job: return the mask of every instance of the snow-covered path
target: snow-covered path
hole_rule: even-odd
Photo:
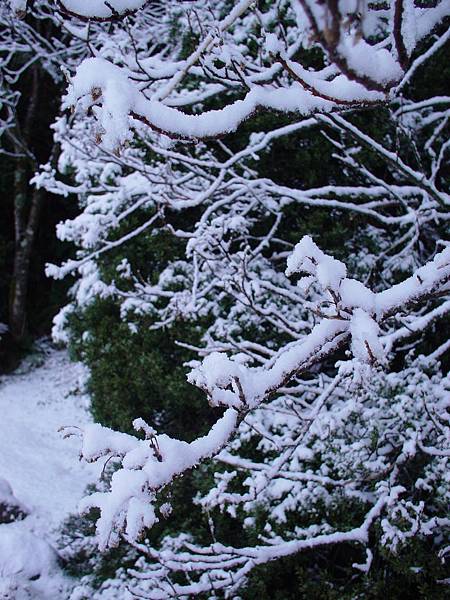
[[[79,440],[72,438],[64,440],[58,429],[64,425],[80,425],[90,421],[87,396],[76,392],[83,373],[82,366],[70,362],[66,352],[45,347],[45,359],[41,366],[0,378],[0,477],[8,481],[12,487],[14,494],[30,511],[30,515],[24,520],[11,525],[0,525],[0,549],[2,536],[6,536],[6,528],[16,527],[54,544],[57,536],[57,528],[68,514],[75,511],[87,484],[96,480],[97,469],[78,460]]]

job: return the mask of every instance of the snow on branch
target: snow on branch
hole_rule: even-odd
[[[123,18],[143,8],[150,3],[150,0],[55,0],[63,14],[79,18],[85,20],[92,19],[100,21],[107,21],[109,20]]]
[[[158,519],[155,510],[156,494],[177,477],[220,452],[234,436],[240,423],[253,411],[269,400],[277,390],[289,383],[293,377],[308,370],[335,352],[337,348],[350,339],[352,351],[357,361],[373,364],[384,360],[378,323],[400,311],[405,311],[411,305],[450,289],[450,247],[445,249],[408,279],[376,295],[358,281],[347,278],[345,265],[320,250],[310,237],[304,236],[288,259],[288,274],[305,273],[316,280],[329,297],[330,305],[321,322],[300,342],[280,350],[266,367],[247,367],[219,352],[211,353],[189,374],[189,381],[204,391],[213,406],[223,406],[226,410],[207,435],[188,444],[164,435],[158,435],[139,419],[135,422],[135,429],[144,429],[146,437],[145,441],[129,435],[117,433],[98,425],[87,426],[83,435],[82,457],[89,461],[95,461],[102,457],[114,457],[120,460],[121,468],[113,473],[110,491],[93,494],[82,502],[82,510],[99,507],[102,515],[97,523],[100,547],[104,548],[118,542],[121,532],[128,540],[135,541],[145,528],[151,527]],[[361,532],[354,532],[352,539],[360,539]],[[308,547],[308,542],[301,542],[299,547]]]
[[[299,113],[305,115],[319,111],[330,110],[334,106],[331,102],[315,97],[296,83],[288,88],[272,89],[256,86],[242,99],[235,102],[222,109],[207,111],[197,115],[189,115],[158,101],[148,100],[141,94],[135,84],[130,81],[122,69],[102,59],[94,58],[83,61],[72,81],[65,105],[70,106],[80,102],[83,109],[94,107],[102,133],[102,141],[106,148],[113,150],[120,148],[131,139],[131,119],[140,120],[157,132],[162,133],[170,137],[185,139],[201,139],[219,137],[236,130],[241,123],[252,115],[260,108]],[[96,108],[101,103],[101,109]]]
[[[65,106],[78,106],[85,111],[91,108],[99,123],[98,137],[107,149],[118,151],[130,140],[132,128],[138,120],[155,131],[176,139],[203,139],[220,137],[236,130],[241,123],[259,110],[269,110],[305,115],[361,107],[391,100],[390,93],[401,81],[410,56],[420,36],[414,34],[415,21],[426,16],[410,2],[404,11],[402,2],[396,2],[384,40],[376,43],[370,42],[372,31],[358,11],[336,2],[293,1],[291,7],[298,20],[298,32],[306,45],[309,35],[314,35],[325,51],[330,65],[325,69],[313,70],[294,61],[292,57],[298,47],[298,38],[287,47],[272,33],[262,36],[260,54],[271,57],[268,64],[256,64],[238,47],[228,50],[226,56],[217,49],[228,41],[228,32],[254,6],[250,0],[242,0],[206,34],[193,53],[186,59],[176,64],[166,64],[161,72],[171,73],[170,79],[148,94],[148,80],[154,79],[139,61],[141,73],[137,79],[126,65],[119,66],[99,57],[85,60],[78,68],[71,82]],[[189,73],[201,78],[211,72],[225,84],[240,88],[242,97],[217,110],[203,111],[199,114],[188,114],[170,104],[173,97],[178,101],[179,85]],[[142,7],[143,0],[109,3],[84,3],[80,0],[61,0],[70,12],[107,19],[115,10],[120,14]],[[443,19],[446,13],[442,2],[426,13],[429,25]],[[215,65],[216,58],[237,69],[236,60],[242,62],[233,79],[227,69],[221,69]],[[215,84],[213,96],[223,88]],[[226,58],[230,52],[236,54],[236,59]],[[433,21],[433,10],[440,14]],[[310,28],[304,26],[305,14]],[[280,71],[282,76],[274,80]],[[367,8],[368,14],[375,9]]]
[[[167,573],[195,571],[200,574],[199,581],[184,585],[177,584],[165,585],[163,581],[157,579],[148,598],[159,600],[210,591],[227,589],[227,593],[236,592],[246,581],[248,575],[256,566],[309,549],[343,543],[354,543],[367,544],[370,528],[387,506],[394,504],[404,489],[397,485],[382,491],[378,500],[368,512],[360,526],[345,532],[337,532],[319,535],[305,540],[278,540],[269,544],[250,547],[231,547],[216,543],[207,548],[202,548],[189,543],[184,543],[186,550],[175,552],[166,549],[159,553],[153,550],[152,555],[165,569]]]
[[[140,440],[133,436],[116,432],[96,424],[86,427],[83,434],[81,457],[90,463],[103,458],[120,458],[123,467],[112,475],[110,492],[98,492],[84,499],[80,505],[80,511],[86,511],[94,507],[100,508],[100,517],[96,524],[100,549],[116,545],[119,539],[118,533],[123,531],[126,538],[131,541],[138,539],[144,529],[152,527],[159,519],[155,511],[154,503],[157,493],[176,477],[197,466],[199,462],[217,454],[230,438],[238,423],[238,413],[234,410],[229,408],[204,437],[196,439],[191,444],[162,435],[156,435],[140,418],[134,422],[135,430],[144,429],[146,440]]]

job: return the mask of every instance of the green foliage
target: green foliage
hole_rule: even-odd
[[[90,584],[94,588],[98,588],[103,582],[116,577],[119,570],[133,566],[138,557],[139,553],[124,542],[115,548],[99,553],[95,537],[95,521],[98,516],[98,511],[93,510],[87,515],[70,515],[63,524],[59,544],[59,551],[63,561],[63,567],[68,575],[79,579],[88,575]]]
[[[257,568],[252,572],[247,586],[241,595],[243,600],[408,600],[416,599],[429,600],[443,600],[448,597],[448,587],[442,582],[448,575],[448,566],[438,558],[431,542],[425,538],[415,538],[398,550],[397,555],[381,549],[379,538],[373,540],[374,556],[372,566],[368,574],[359,573],[352,568],[352,563],[365,563],[364,553],[356,546],[344,544],[333,547],[305,551],[295,556],[279,560]]]
[[[151,316],[133,316],[131,323],[120,314],[119,303],[112,298],[99,298],[70,316],[70,347],[74,357],[84,362],[89,368],[90,376],[88,385],[92,400],[91,408],[94,420],[112,428],[127,432],[133,431],[132,421],[140,415],[159,431],[188,440],[207,431],[214,420],[214,411],[210,409],[200,391],[186,381],[187,368],[183,364],[194,358],[194,354],[177,344],[177,339],[194,345],[199,343],[202,329],[200,324],[196,324],[180,319],[169,328],[153,329]],[[181,255],[182,249],[180,244],[173,243],[173,238],[163,231],[155,235],[140,236],[127,245],[105,255],[99,266],[105,281],[114,281],[126,291],[128,283],[126,277],[120,278],[117,267],[125,255],[135,271],[151,282],[156,282],[159,274],[171,259]],[[137,224],[129,219],[123,227],[128,228]],[[118,239],[125,231],[116,231]]]
[[[118,308],[111,299],[98,299],[83,312],[73,315],[71,319],[72,337],[72,349],[74,356],[83,360],[90,370],[89,390],[92,398],[92,413],[95,420],[107,426],[123,431],[132,432],[132,421],[139,415],[159,430],[188,439],[200,434],[211,424],[212,414],[198,389],[188,384],[183,363],[191,357],[187,351],[176,344],[177,339],[194,339],[199,335],[192,325],[181,323],[171,329],[151,330],[145,321],[139,324],[138,334],[132,332],[128,324],[121,319]]]
[[[131,432],[133,419],[140,416],[161,431],[190,440],[208,429],[218,413],[208,408],[204,395],[187,383],[184,363],[194,357],[190,352],[176,344],[176,339],[198,345],[205,324],[179,321],[167,329],[153,330],[150,316],[133,319],[133,328],[121,317],[118,304],[111,298],[102,298],[73,314],[70,322],[73,354],[88,365],[91,374],[89,384],[94,419],[114,429]],[[447,597],[445,586],[438,582],[446,577],[446,566],[437,556],[430,539],[414,537],[393,553],[382,547],[380,531],[371,533],[370,545],[374,556],[369,574],[356,571],[351,565],[366,562],[365,552],[357,545],[343,544],[307,551],[255,568],[251,573],[247,587],[239,593],[243,600],[344,600],[368,599],[376,600],[443,599]],[[149,534],[148,544],[157,545],[164,536],[188,532],[198,543],[207,545],[216,539],[237,546],[254,543],[263,529],[266,517],[262,506],[253,527],[244,528],[241,521],[215,510],[211,520],[189,499],[196,493],[208,490],[217,465],[204,465],[179,480],[161,498],[161,502],[168,502],[175,508],[170,518],[157,524]],[[356,175],[333,158],[334,147],[330,139],[337,134],[322,128],[322,136],[316,127],[275,140],[252,166],[279,185],[303,188],[350,182]],[[366,234],[367,216],[357,216],[355,212],[344,213],[316,206],[300,207],[293,202],[284,206],[284,218],[278,235],[293,245],[305,234],[311,234],[322,248],[340,259],[353,255],[355,265],[348,264],[349,272],[358,272],[358,251],[375,254],[380,251],[378,236]],[[68,520],[65,535],[71,536],[74,551],[68,565],[69,574],[93,576],[95,587],[110,578],[114,579],[121,568],[132,566],[138,556],[124,544],[99,557],[93,538],[94,513],[88,517]],[[183,245],[165,233],[140,237],[103,257],[100,266],[105,281],[117,280],[117,267],[125,255],[135,272],[155,284],[159,274],[169,262],[183,256]],[[408,136],[385,107],[352,114],[351,119],[376,140],[394,142],[398,153],[414,165],[414,149]],[[290,123],[286,115],[256,114],[225,140],[232,152],[241,149],[252,133],[273,129]],[[361,522],[364,511],[358,502],[347,502],[322,508],[327,522],[338,529],[349,529]],[[442,76],[442,53],[438,53],[418,80],[413,83],[415,100],[423,99],[424,93],[447,79]],[[386,163],[367,148],[362,148],[357,158],[376,175],[386,176]],[[435,344],[421,340],[420,349],[425,352],[436,345],[436,339],[446,339],[445,328],[439,326],[428,334]],[[289,515],[289,529],[308,526],[310,514]],[[248,332],[251,339],[280,341],[261,325],[256,332]],[[116,230],[117,239],[136,225],[143,215],[135,215]],[[181,57],[187,56],[195,45],[194,37],[187,36],[182,39]],[[373,448],[377,448],[379,433],[375,426],[370,434]],[[256,450],[249,447],[246,456],[255,458]],[[206,101],[205,108],[215,108],[214,101]],[[346,145],[356,147],[355,140],[346,139]],[[380,238],[386,234],[379,223],[374,223],[380,230]],[[195,212],[182,218],[196,220]],[[85,540],[77,549],[75,539]],[[178,36],[177,26],[174,22],[173,36]],[[264,228],[268,224],[262,219],[258,227]],[[310,55],[312,64],[321,57]],[[127,290],[126,280],[120,283]]]

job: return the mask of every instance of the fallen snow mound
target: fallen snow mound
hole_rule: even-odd
[[[16,523],[6,524],[0,526],[0,576],[4,578],[7,577],[18,577],[25,580],[32,579],[37,579],[54,571],[57,565],[57,554],[49,544],[24,528],[20,522]]]

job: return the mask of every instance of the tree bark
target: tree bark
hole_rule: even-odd
[[[28,104],[22,128],[17,122],[16,146],[15,150],[18,156],[14,176],[14,221],[15,243],[14,259],[9,301],[9,328],[12,339],[19,346],[25,342],[28,333],[27,322],[27,299],[31,259],[45,191],[33,188],[29,184],[30,176],[37,166],[37,162],[33,154],[32,147],[33,126],[38,116],[38,103],[40,83],[39,68],[35,66],[32,73],[31,83],[28,96]],[[28,151],[23,156],[24,146]]]
[[[15,343],[21,345],[27,339],[27,302],[30,265],[34,243],[36,236],[43,199],[43,190],[29,190],[28,181],[28,170],[21,165],[17,165],[15,176],[15,198],[14,202],[15,234],[15,247],[13,271],[10,294],[9,317],[9,326],[11,335]],[[28,212],[27,218],[23,214]]]

